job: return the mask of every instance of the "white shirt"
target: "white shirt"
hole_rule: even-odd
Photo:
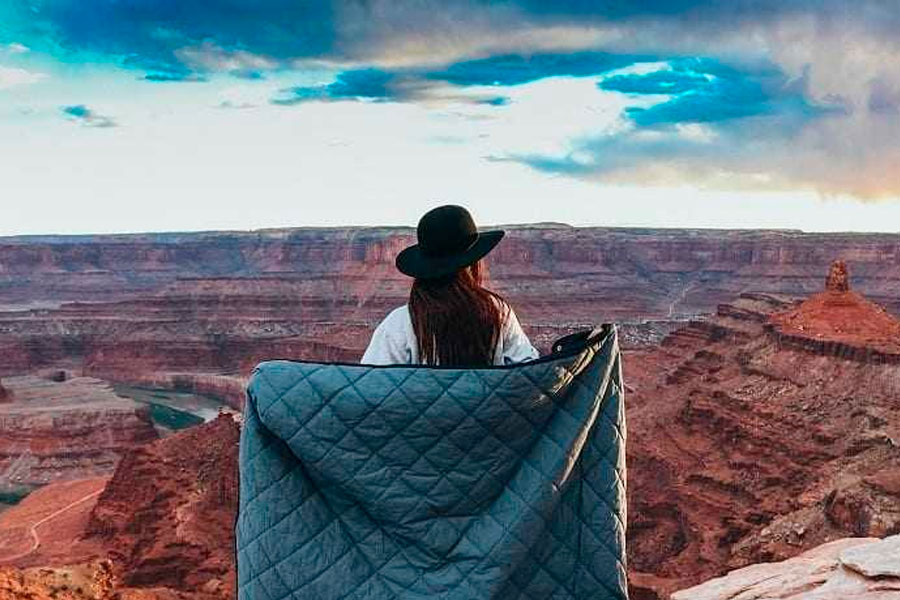
[[[382,365],[391,364],[419,364],[418,346],[409,311],[408,305],[403,305],[392,310],[376,328],[361,360],[362,364]],[[507,319],[503,322],[493,357],[493,365],[503,365],[539,358],[539,353],[532,345],[523,330],[511,306]]]

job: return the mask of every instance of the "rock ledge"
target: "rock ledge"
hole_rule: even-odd
[[[783,562],[757,564],[734,571],[724,576],[673,594],[670,600],[895,600],[900,598],[900,535],[879,540],[875,538],[849,538],[829,543]]]

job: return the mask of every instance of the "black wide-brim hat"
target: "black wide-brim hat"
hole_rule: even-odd
[[[425,279],[446,277],[484,257],[498,244],[505,234],[504,230],[495,230],[478,232],[470,213],[463,207],[455,205],[444,205],[428,211],[420,220],[417,227],[417,243],[404,249],[397,255],[395,263],[398,270],[411,277]]]

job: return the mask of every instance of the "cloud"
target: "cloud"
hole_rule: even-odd
[[[0,66],[0,90],[37,83],[47,77],[44,73],[33,72],[22,68],[6,67]]]
[[[231,0],[227,1],[185,0],[180,2],[144,0],[95,0],[88,11],[79,0],[49,0],[40,3],[12,0],[26,16],[31,28],[47,28],[63,51],[86,51],[120,58],[123,65],[159,74],[189,72],[204,74],[220,70],[231,71],[252,56],[259,62],[275,64],[285,59],[321,56],[331,49],[334,41],[332,3],[302,0]]]
[[[161,71],[145,74],[141,79],[146,81],[157,82],[203,82],[208,81],[206,77],[195,73],[187,72],[165,71]]]
[[[511,99],[506,96],[497,96],[486,98],[473,100],[473,103],[477,104],[500,107],[501,106],[506,106],[511,103]]]
[[[650,58],[627,55],[615,55],[603,52],[579,52],[575,53],[539,53],[528,55],[514,55],[510,54],[457,62],[435,68],[423,67],[407,67],[388,70],[372,67],[341,72],[333,83],[319,86],[301,86],[282,90],[281,94],[272,100],[273,104],[290,105],[313,101],[361,100],[383,102],[406,102],[443,99],[447,101],[497,106],[503,106],[509,103],[508,97],[495,95],[475,97],[458,93],[454,90],[472,87],[506,87],[530,83],[553,77],[584,77],[595,76]]]
[[[104,56],[152,81],[195,81],[225,74],[248,80],[318,66],[340,73],[331,84],[290,86],[268,101],[283,105],[337,101],[443,103],[467,103],[501,115],[514,111],[521,101],[517,90],[554,78],[597,78],[597,94],[616,94],[628,99],[617,134],[587,130],[558,142],[571,148],[571,155],[540,154],[546,140],[494,156],[499,160],[515,160],[549,172],[587,178],[662,177],[686,182],[729,179],[806,186],[828,193],[852,193],[864,196],[900,195],[897,179],[900,89],[900,2],[889,0],[765,0],[555,0],[383,0],[314,2],[310,0],[95,0],[88,11],[77,0],[9,0],[23,17],[17,25],[0,16],[7,39],[76,62],[82,51],[90,62]],[[651,60],[668,62],[670,67],[644,74],[614,70]]]
[[[11,54],[24,54],[29,52],[29,48],[23,44],[17,42],[13,42],[6,45],[6,50]]]
[[[250,102],[238,102],[231,100],[223,100],[218,104],[218,108],[226,109],[241,110],[256,108],[258,105],[254,104]]]
[[[877,78],[871,82],[870,92],[867,103],[867,107],[870,112],[876,115],[892,116],[900,113],[900,87],[881,78]]]
[[[117,123],[110,117],[98,114],[91,109],[84,105],[68,105],[60,108],[61,112],[73,121],[79,122],[84,126],[98,128],[107,128],[116,127]]]
[[[711,46],[727,40],[730,46],[757,47],[765,54],[766,36],[735,37],[746,28],[766,28],[791,20],[811,21],[814,27],[859,22],[874,35],[897,37],[900,8],[894,0],[859,0],[849,12],[846,0],[627,0],[599,2],[595,0],[502,0],[368,0],[364,2],[341,0],[318,2],[311,0],[184,0],[180,2],[143,0],[93,0],[90,12],[77,0],[8,0],[28,23],[21,28],[51,36],[63,50],[85,50],[129,59],[132,66],[225,73],[261,67],[233,66],[249,60],[281,68],[298,59],[324,59],[341,63],[386,65],[416,55],[420,62],[507,54],[500,49],[518,46],[512,54],[555,49],[648,52],[670,55],[680,48],[689,53],[708,53]],[[518,67],[510,63],[510,73]]]
[[[571,140],[564,151],[553,153],[514,151],[493,154],[489,160],[520,163],[545,173],[613,183],[641,182],[647,185],[695,185],[727,188],[812,189],[827,194],[850,193],[864,198],[896,195],[897,187],[889,183],[890,164],[900,156],[896,150],[884,152],[890,129],[897,132],[897,125],[884,124],[881,128],[866,127],[868,141],[855,134],[853,144],[835,142],[856,129],[858,116],[838,98],[829,103],[809,101],[807,77],[791,78],[770,63],[739,68],[711,59],[674,59],[663,68],[648,72],[610,75],[598,84],[599,89],[620,92],[645,106],[628,106],[622,115],[623,127],[606,133],[589,133]],[[877,154],[865,151],[868,146],[881,149]],[[892,106],[885,100],[880,106]]]
[[[651,94],[662,95],[679,94],[704,88],[709,86],[710,80],[702,74],[669,70],[662,70],[644,74],[627,74],[615,75],[604,79],[597,85],[601,90],[614,91],[630,94]]]
[[[407,101],[416,95],[416,87],[412,78],[400,73],[393,73],[374,68],[368,68],[339,73],[335,82],[319,86],[301,86],[282,90],[281,95],[272,100],[273,104],[290,105],[316,100],[327,101],[351,100],[386,101]]]
[[[508,54],[457,62],[440,69],[429,71],[423,74],[424,78],[442,81],[461,86],[510,86],[528,83],[547,78],[560,76],[577,77],[594,76],[638,62],[653,60],[650,56],[619,55],[606,52],[590,51],[581,52],[560,52],[527,54]]]
[[[639,95],[670,95],[671,99],[648,107],[630,107],[626,109],[627,117],[640,126],[668,125],[678,123],[709,123],[762,115],[776,115],[782,118],[794,114],[811,117],[824,112],[845,112],[847,108],[835,98],[829,103],[811,103],[807,98],[807,82],[803,77],[793,81],[772,64],[761,64],[742,70],[712,59],[694,58],[672,60],[669,69],[642,74],[617,75],[603,80],[598,85],[601,89]]]
[[[507,101],[495,95],[487,96],[469,96],[450,90],[447,86],[424,78],[421,73],[414,70],[404,70],[390,71],[374,68],[366,68],[339,73],[333,83],[316,86],[299,86],[282,90],[271,102],[278,105],[294,105],[314,101],[412,102],[438,101],[502,106]]]

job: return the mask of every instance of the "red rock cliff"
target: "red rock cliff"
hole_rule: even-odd
[[[245,375],[259,359],[275,357],[357,360],[374,325],[393,307],[405,301],[409,283],[393,266],[394,255],[414,238],[412,228],[344,228],[108,236],[48,236],[0,238],[0,375],[24,373],[35,368],[63,366],[111,380],[136,382],[164,374]],[[888,235],[812,234],[790,231],[655,230],[549,227],[511,227],[506,240],[488,257],[494,287],[511,299],[528,333],[542,350],[556,337],[602,321],[639,321],[705,313],[745,289],[804,296],[817,290],[829,258],[838,253],[854,268],[855,288],[894,308],[900,308],[900,242]],[[627,340],[659,332],[622,328]]]
[[[635,598],[664,598],[667,593],[753,563],[782,560],[834,539],[853,536],[885,536],[900,532],[900,464],[900,424],[895,401],[900,395],[900,365],[871,355],[824,351],[817,334],[825,332],[832,336],[828,343],[872,351],[865,344],[875,338],[858,336],[873,323],[880,324],[880,341],[890,340],[898,322],[882,309],[849,291],[829,289],[800,304],[768,294],[746,294],[730,305],[721,305],[714,317],[692,323],[669,336],[659,348],[626,353],[624,361],[626,382],[632,391],[628,398],[629,522],[629,552]],[[778,326],[805,323],[792,334],[810,344],[785,344]]]
[[[164,587],[185,594],[186,598],[233,598],[235,594],[234,526],[238,497],[238,454],[239,426],[231,416],[221,414],[217,419],[132,450],[123,459],[92,511],[86,533],[87,538],[101,540],[113,562],[113,570],[120,585],[138,588]]]
[[[540,323],[542,315],[561,314],[573,319],[596,319],[598,310],[612,320],[635,315],[659,317],[674,313],[706,312],[745,289],[804,295],[819,288],[819,277],[834,256],[841,256],[853,267],[859,290],[892,305],[899,300],[895,283],[900,277],[900,241],[888,234],[813,234],[796,231],[682,230],[575,228],[564,226],[514,226],[489,261],[497,287],[535,309],[529,320]],[[250,232],[223,232],[91,236],[31,236],[0,239],[0,304],[22,304],[68,300],[106,300],[156,292],[183,278],[237,280],[236,290],[251,291],[255,279],[274,278],[302,285],[301,297],[357,306],[381,302],[393,303],[404,296],[406,280],[393,269],[394,255],[415,237],[412,228],[312,228]],[[557,313],[541,310],[553,306]]]
[[[31,487],[62,480],[80,478],[111,473],[124,451],[133,446],[157,439],[158,435],[151,421],[147,407],[127,399],[116,396],[104,382],[87,378],[78,378],[59,383],[35,376],[6,378],[5,384],[12,391],[14,401],[0,405],[0,486]]]

